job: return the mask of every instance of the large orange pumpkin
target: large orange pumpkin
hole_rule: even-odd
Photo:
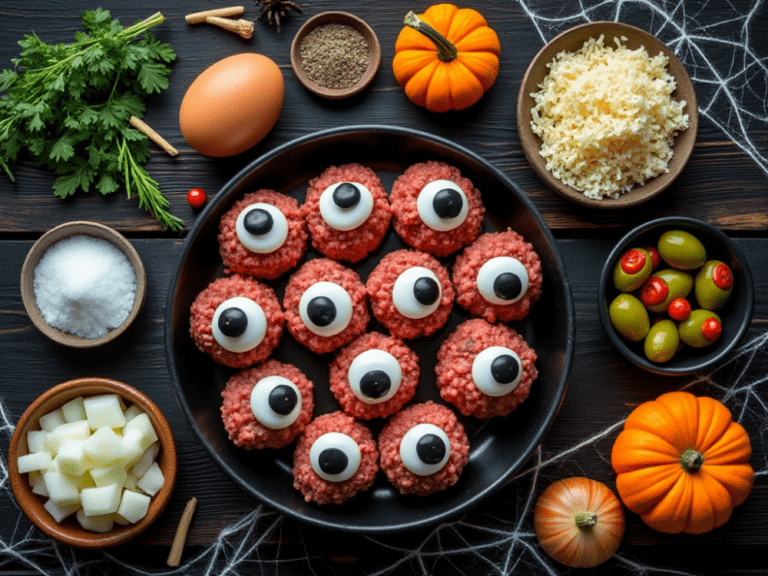
[[[616,487],[621,499],[630,510],[639,514],[644,522],[654,529],[666,533],[703,533],[723,525],[730,517],[734,507],[744,502],[751,491],[755,474],[749,463],[751,448],[749,437],[743,427],[732,419],[730,411],[719,401],[679,391],[665,394],[653,401],[642,404],[630,414],[612,449],[612,465],[617,474]]]
[[[432,111],[440,112],[464,109],[477,102],[495,81],[498,74],[500,47],[498,36],[487,24],[482,15],[471,9],[460,9],[450,4],[439,4],[431,7],[420,17],[411,12],[405,18],[406,25],[397,38],[393,63],[393,70],[398,83],[405,88],[406,94],[411,101]]]

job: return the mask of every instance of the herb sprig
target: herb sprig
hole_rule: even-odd
[[[149,157],[148,138],[128,124],[131,116],[142,117],[145,111],[144,97],[167,88],[170,70],[166,65],[176,58],[173,47],[156,39],[148,29],[164,21],[163,14],[158,13],[127,28],[111,18],[109,10],[85,10],[82,15],[83,32],[78,31],[72,44],[46,44],[35,34],[26,35],[20,42],[21,56],[12,60],[15,69],[4,69],[0,74],[0,119],[0,166],[10,179],[15,180],[11,167],[24,149],[40,164],[59,174],[53,186],[55,195],[65,198],[80,189],[87,192],[93,187],[102,194],[114,193],[124,184],[129,198],[138,196],[139,206],[151,212],[165,229],[180,230],[184,222],[168,212],[168,201],[143,166]]]

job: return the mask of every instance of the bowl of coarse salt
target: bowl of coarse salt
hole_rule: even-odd
[[[33,245],[24,262],[21,274],[21,294],[27,313],[35,326],[45,335],[56,342],[70,347],[87,348],[98,346],[114,339],[124,332],[137,316],[144,302],[146,290],[146,273],[136,250],[121,234],[102,224],[84,221],[75,221],[60,225],[48,231]]]

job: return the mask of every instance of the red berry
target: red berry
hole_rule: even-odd
[[[200,188],[193,188],[189,190],[187,196],[187,200],[190,206],[194,209],[200,209],[206,204],[207,198],[206,194],[204,190]]]
[[[725,263],[720,263],[715,266],[712,271],[712,277],[713,281],[717,287],[723,290],[729,290],[733,284],[733,277],[731,269]]]
[[[666,299],[669,293],[669,289],[666,283],[661,278],[653,276],[645,283],[641,289],[640,298],[644,305],[651,306],[657,305],[663,303]]]
[[[668,307],[668,315],[674,320],[679,321],[683,321],[687,319],[691,312],[691,305],[685,298],[678,298],[671,301]]]
[[[720,337],[722,330],[722,326],[720,322],[714,317],[710,317],[703,322],[701,326],[701,333],[708,341],[712,342],[716,341]]]
[[[624,254],[621,259],[621,266],[623,271],[628,274],[637,274],[644,268],[646,261],[646,255],[641,251],[637,249],[631,249]]]

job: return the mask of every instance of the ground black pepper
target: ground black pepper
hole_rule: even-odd
[[[308,78],[325,89],[345,89],[356,85],[364,75],[368,66],[368,43],[362,35],[350,25],[332,23],[318,26],[308,33],[301,43],[300,52],[302,67]]]

